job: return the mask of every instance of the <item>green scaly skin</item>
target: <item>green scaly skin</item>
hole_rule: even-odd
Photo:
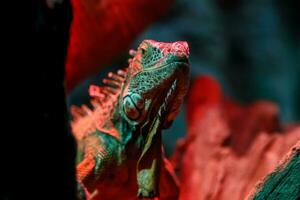
[[[162,153],[161,136],[162,129],[168,128],[176,116],[187,90],[189,82],[189,50],[186,42],[163,43],[150,40],[144,40],[136,51],[131,51],[133,57],[129,62],[129,66],[126,71],[111,75],[106,81],[108,88],[99,87],[98,93],[94,92],[99,101],[95,104],[99,109],[90,110],[86,107],[75,113],[82,122],[74,121],[73,128],[81,151],[77,171],[77,177],[80,184],[82,199],[104,199],[108,191],[107,187],[116,188],[123,182],[129,189],[123,188],[129,194],[132,188],[139,198],[152,198],[160,196],[159,189],[169,185],[176,188],[176,182],[169,168],[165,167],[164,157]],[[164,184],[161,179],[170,179],[172,183]],[[90,125],[82,118],[93,118]],[[87,125],[87,129],[81,131],[81,124]],[[104,99],[110,94],[111,98]],[[160,173],[170,173],[166,175]],[[125,194],[122,199],[126,199]],[[97,118],[89,116],[97,116]]]

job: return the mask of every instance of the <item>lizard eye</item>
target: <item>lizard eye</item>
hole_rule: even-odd
[[[146,49],[145,48],[141,48],[141,52],[143,56],[146,52]]]

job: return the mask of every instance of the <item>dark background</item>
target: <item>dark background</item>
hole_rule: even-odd
[[[3,120],[1,127],[1,154],[4,158],[1,162],[0,179],[1,185],[0,199],[11,200],[30,199],[35,200],[76,199],[75,170],[75,142],[69,129],[68,116],[64,83],[64,71],[65,59],[69,37],[69,29],[72,18],[71,6],[69,1],[58,1],[51,6],[47,5],[45,1],[31,0],[22,2],[9,1],[10,5],[3,6],[4,21],[2,25],[4,45],[2,68],[2,80],[4,81],[1,100],[4,100],[2,112]]]

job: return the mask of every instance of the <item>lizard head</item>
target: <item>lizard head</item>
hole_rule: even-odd
[[[141,153],[137,165],[137,173],[138,195],[140,197],[152,198],[159,195],[159,174],[161,159],[161,137],[160,130],[169,126],[176,116],[187,90],[189,82],[189,52],[188,43],[181,41],[170,43],[166,43],[149,40],[145,40],[140,45],[137,50],[133,52],[134,56],[130,62],[124,84],[119,99],[119,110],[121,115],[134,129],[140,143]]]
[[[121,96],[121,103],[120,103],[122,115],[126,118],[128,122],[141,128],[146,127],[155,117],[159,117],[162,128],[167,128],[177,115],[180,106],[188,87],[189,63],[189,52],[188,43],[181,41],[170,43],[159,42],[152,40],[144,40],[140,45],[135,53],[133,58],[130,62],[126,79]]]

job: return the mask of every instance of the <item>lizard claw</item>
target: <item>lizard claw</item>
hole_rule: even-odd
[[[84,187],[81,183],[77,182],[77,199],[80,200],[87,200],[87,196],[88,196],[87,192]]]
[[[138,190],[138,197],[145,200],[148,199],[146,200],[150,199],[154,199],[155,197],[155,192],[153,191],[149,191],[145,189],[141,188]]]

